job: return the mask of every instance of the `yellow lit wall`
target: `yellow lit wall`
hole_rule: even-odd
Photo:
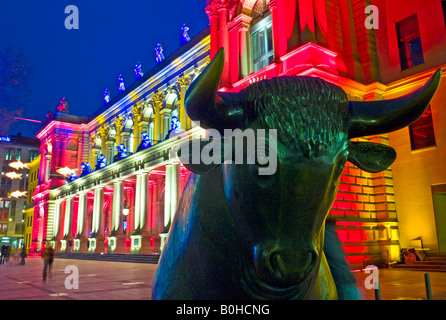
[[[396,161],[392,166],[395,198],[400,230],[400,243],[402,248],[409,247],[410,240],[421,237],[425,248],[429,248],[433,252],[439,251],[436,225],[431,186],[441,184],[446,184],[446,126],[446,84],[445,65],[443,71],[442,83],[432,101],[431,106],[436,143],[435,147],[412,151],[408,127],[389,134],[389,144],[395,148],[398,154]],[[425,82],[436,68],[391,84],[387,92],[386,99],[395,98],[416,89]]]
[[[34,202],[32,198],[34,191],[38,184],[39,180],[39,172],[41,155],[40,155],[32,161],[29,165],[29,173],[28,180],[29,178],[28,184],[27,201],[25,213],[25,220],[24,241],[28,252],[29,252],[32,235],[32,226],[34,214]]]

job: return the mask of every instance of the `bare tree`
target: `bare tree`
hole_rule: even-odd
[[[0,135],[7,135],[9,130],[15,121],[14,117],[20,117],[29,100],[28,81],[32,74],[31,70],[27,67],[27,62],[23,54],[15,54],[11,48],[0,50],[0,115],[1,119],[0,124]]]

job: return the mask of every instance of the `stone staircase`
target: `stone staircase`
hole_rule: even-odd
[[[157,264],[159,260],[159,255],[148,255],[126,254],[99,254],[77,253],[60,253],[55,255],[55,259],[73,259],[84,260],[107,261],[119,262],[138,263],[144,263]]]
[[[423,271],[440,272],[446,272],[446,254],[429,254],[421,261],[416,261],[412,264],[392,264],[391,267],[392,269],[413,270]]]

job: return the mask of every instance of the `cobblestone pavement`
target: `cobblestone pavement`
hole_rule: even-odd
[[[137,300],[149,300],[153,277],[158,265],[150,264],[60,259],[56,259],[53,266],[52,277],[42,281],[43,259],[39,258],[27,258],[25,266],[20,266],[12,256],[9,262],[0,266],[0,300]],[[424,280],[424,272],[419,271],[391,270],[379,270],[379,278],[382,300],[426,300],[426,294]],[[446,300],[446,273],[438,272],[430,272],[432,295],[434,300]],[[364,284],[369,274],[360,271],[354,273],[357,280],[357,284],[360,291],[361,298],[365,300],[374,300],[374,291],[366,289]],[[78,269],[78,288],[75,287],[75,282],[71,280],[75,274],[73,266]]]
[[[43,258],[28,258],[24,266],[18,265],[12,256],[9,262],[4,265],[0,265],[0,275],[1,279],[0,292],[0,300],[10,299],[15,300],[23,299],[28,300],[150,300],[152,281],[157,265],[152,264],[92,261],[82,260],[56,259],[53,264],[52,276],[43,281]],[[77,267],[78,273],[78,290],[75,286],[75,282],[72,279],[75,274],[71,266]],[[65,286],[66,281],[69,289]]]

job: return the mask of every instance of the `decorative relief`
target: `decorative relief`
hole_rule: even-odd
[[[71,150],[76,150],[77,148],[77,141],[75,139],[71,138],[69,140],[68,138],[66,145],[66,149]]]

